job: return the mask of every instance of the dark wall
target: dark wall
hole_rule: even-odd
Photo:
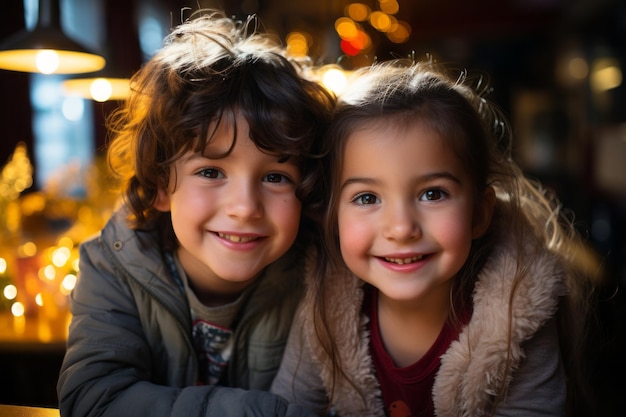
[[[29,93],[29,74],[4,70],[0,70],[0,90],[2,101],[0,115],[0,167],[2,167],[13,152],[17,143],[22,142],[26,143],[29,151],[32,155],[33,136],[31,122],[31,111]],[[25,28],[24,11],[22,0],[13,0],[4,4],[0,19],[0,42],[10,36]]]

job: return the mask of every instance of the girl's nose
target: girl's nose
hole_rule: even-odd
[[[421,236],[421,229],[415,209],[411,205],[404,203],[387,206],[386,209],[384,231],[384,237],[391,240],[404,241],[416,239]]]
[[[233,184],[228,193],[228,200],[225,205],[226,214],[230,217],[242,220],[256,219],[262,217],[263,213],[263,206],[260,194],[260,190],[252,184],[239,182],[238,184]]]

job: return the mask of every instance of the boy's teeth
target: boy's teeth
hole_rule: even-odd
[[[244,243],[252,241],[256,239],[256,237],[250,236],[241,236],[229,235],[222,233],[218,233],[218,236],[222,238],[230,241],[236,243]]]
[[[410,263],[415,262],[422,259],[424,255],[419,255],[421,256],[417,256],[408,258],[395,258],[385,257],[384,259],[389,262],[394,263],[401,265]]]

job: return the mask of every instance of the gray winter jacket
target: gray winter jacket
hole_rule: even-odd
[[[184,292],[171,276],[160,247],[158,233],[131,230],[127,226],[124,211],[117,211],[99,235],[83,243],[80,249],[80,274],[78,283],[71,296],[71,310],[73,317],[70,327],[66,355],[63,362],[57,387],[61,414],[68,417],[99,416],[121,417],[126,416],[179,416],[184,417],[207,416],[258,416],[307,415],[295,407],[289,406],[280,398],[262,390],[268,390],[280,363],[293,316],[302,294],[302,257],[294,249],[265,270],[240,314],[234,334],[235,342],[225,384],[233,388],[221,386],[196,386],[198,365],[192,342],[190,309]]]
[[[498,234],[497,243],[478,277],[473,298],[473,316],[443,356],[433,389],[435,412],[438,417],[458,417],[485,416],[495,403],[497,416],[561,416],[565,414],[566,389],[565,376],[561,360],[555,314],[560,296],[565,294],[564,276],[556,257],[536,245],[533,238],[525,239],[524,252],[520,258],[504,219],[495,217],[493,230]],[[327,316],[335,325],[333,334],[345,373],[350,376],[364,397],[348,382],[338,375],[332,406],[333,411],[340,417],[384,416],[385,412],[369,349],[369,318],[362,314],[363,283],[355,276],[347,272],[327,277]],[[328,404],[327,393],[332,384],[327,355],[315,337],[311,318],[316,305],[312,297],[306,297],[294,325],[281,367],[271,390],[296,403],[314,409],[320,415],[325,414]],[[512,301],[512,329],[509,335],[509,296],[519,258],[527,267]]]

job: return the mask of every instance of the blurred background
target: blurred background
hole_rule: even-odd
[[[613,0],[201,0],[5,0],[0,15],[0,68],[6,58],[2,54],[22,31],[34,32],[46,25],[54,26],[86,49],[106,59],[105,68],[81,74],[62,74],[44,66],[32,71],[0,69],[0,90],[3,100],[0,113],[0,393],[0,403],[56,406],[55,382],[64,350],[68,319],[67,297],[77,278],[77,244],[104,224],[116,199],[103,160],[107,137],[105,119],[124,99],[129,76],[157,51],[169,30],[199,8],[216,7],[238,18],[257,13],[265,30],[275,33],[294,55],[310,55],[318,65],[333,65],[339,75],[363,65],[399,57],[429,58],[467,70],[471,77],[482,77],[490,87],[488,98],[496,102],[510,119],[515,135],[516,158],[528,175],[538,179],[557,193],[588,243],[589,258],[599,258],[603,266],[594,328],[590,336],[589,366],[593,369],[592,381],[602,415],[622,415],[626,382],[626,294],[626,80],[626,2]],[[117,81],[121,87],[104,83],[104,90],[91,88],[95,79]]]

